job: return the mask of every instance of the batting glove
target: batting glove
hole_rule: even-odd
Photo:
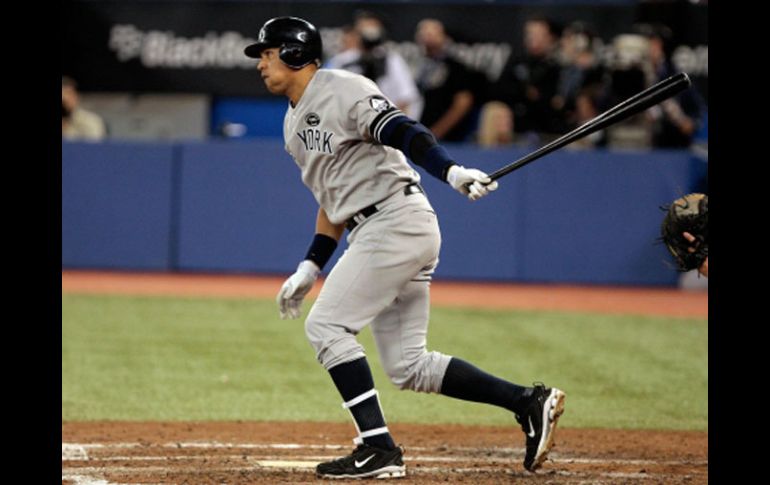
[[[497,189],[498,185],[497,181],[492,181],[486,173],[476,169],[468,169],[459,165],[452,165],[447,172],[447,182],[456,190],[465,195],[472,201],[478,200],[480,198]]]
[[[295,319],[299,318],[301,313],[300,308],[302,302],[304,298],[313,286],[320,272],[320,268],[311,260],[303,260],[299,265],[295,273],[288,278],[281,287],[276,299],[279,306],[280,319]]]

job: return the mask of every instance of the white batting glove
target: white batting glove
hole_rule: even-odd
[[[295,319],[299,318],[301,313],[300,308],[303,299],[312,288],[320,272],[320,268],[311,260],[303,260],[298,266],[296,272],[287,279],[282,286],[277,296],[276,300],[279,306],[280,319]]]
[[[476,169],[468,169],[459,165],[452,165],[447,172],[447,182],[456,190],[465,195],[472,201],[478,200],[480,198],[497,189],[498,185],[497,181],[492,181],[486,173]]]

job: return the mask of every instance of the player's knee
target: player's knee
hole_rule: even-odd
[[[386,372],[392,383],[400,390],[410,390],[429,393],[439,391],[445,365],[444,361],[449,358],[437,352],[428,352],[424,348],[419,352],[405,353],[403,359],[396,362],[383,363]]]
[[[384,371],[394,386],[401,390],[408,389],[409,374],[408,370],[404,362],[400,361],[401,362],[383,362]]]
[[[394,386],[401,390],[408,389],[410,384],[415,362],[419,357],[419,353],[416,357],[408,358],[411,355],[407,352],[398,352],[399,358],[388,358],[381,354],[381,363],[386,374]]]
[[[345,331],[339,325],[327,324],[317,319],[312,318],[312,312],[305,321],[305,331],[307,339],[316,352],[316,357],[319,363],[328,369],[342,363],[364,356],[363,348],[357,341],[354,335]]]
[[[317,352],[325,346],[338,335],[345,332],[340,327],[329,322],[323,318],[319,318],[314,306],[306,318],[304,327],[306,338]]]
[[[307,339],[315,350],[318,351],[323,344],[324,334],[322,327],[318,321],[308,316],[305,321],[304,330],[305,328],[305,334]]]

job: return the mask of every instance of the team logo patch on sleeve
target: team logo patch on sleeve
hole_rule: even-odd
[[[305,120],[306,124],[310,126],[317,126],[320,122],[320,118],[318,114],[314,113],[308,113],[310,114],[306,115]]]
[[[374,96],[370,98],[369,102],[371,106],[375,111],[380,112],[384,111],[390,107],[390,103],[384,98],[379,96]]]

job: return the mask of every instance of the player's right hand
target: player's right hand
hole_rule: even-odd
[[[304,260],[299,265],[296,272],[287,279],[282,286],[276,298],[278,304],[281,319],[294,319],[299,318],[301,313],[300,308],[302,301],[312,287],[316,280],[320,271],[317,265],[311,260]]]
[[[473,201],[477,200],[498,188],[498,181],[492,181],[486,173],[476,169],[468,169],[459,165],[452,165],[447,172],[447,181],[453,188]]]

